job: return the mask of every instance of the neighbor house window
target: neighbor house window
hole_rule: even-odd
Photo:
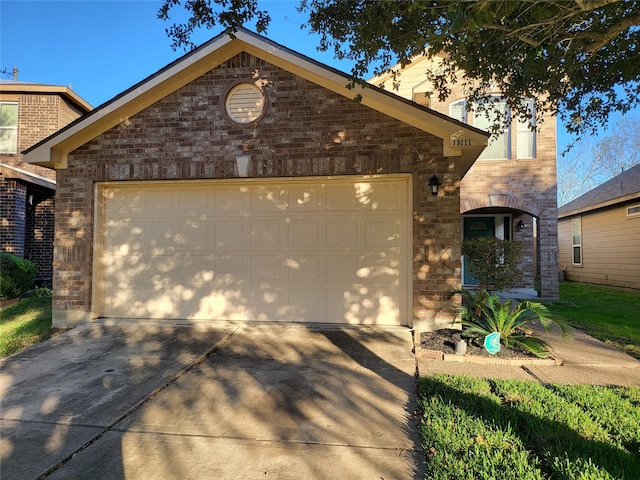
[[[522,100],[528,110],[531,118],[525,120],[519,119],[517,125],[517,137],[516,141],[517,147],[517,158],[535,158],[536,156],[535,107],[533,99]]]
[[[582,262],[581,247],[581,219],[577,218],[572,220],[572,246],[573,258],[572,263],[579,266]]]
[[[13,154],[17,153],[17,129],[18,107],[18,103],[0,103],[0,153],[4,153]]]
[[[630,216],[636,216],[640,215],[640,205],[636,205],[627,208],[627,215]]]

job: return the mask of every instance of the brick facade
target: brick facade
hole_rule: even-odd
[[[453,306],[448,297],[460,277],[460,258],[459,175],[456,157],[442,156],[442,140],[301,78],[243,52],[68,154],[68,167],[58,171],[58,186],[56,198],[56,234],[54,260],[54,322],[59,325],[88,320],[91,316],[94,209],[95,182],[139,180],[168,180],[236,178],[235,157],[241,154],[251,154],[250,177],[301,177],[372,174],[410,173],[413,180],[413,322],[425,323],[427,329],[453,318]],[[230,124],[223,113],[224,94],[234,83],[261,80],[268,98],[268,112],[261,122],[243,129]],[[435,173],[443,184],[439,196],[433,196],[425,183]]]
[[[24,183],[14,180],[8,179],[0,182],[0,197],[2,200],[0,204],[0,248],[4,251],[23,258],[25,250],[25,242],[24,235],[20,233],[25,231],[26,211],[27,187]]]
[[[551,118],[542,123],[539,119],[536,137],[535,158],[516,159],[517,121],[511,125],[511,146],[512,158],[505,160],[477,160],[462,181],[460,187],[461,201],[460,214],[508,212],[512,214],[512,222],[515,226],[521,219],[524,223],[524,230],[513,228],[513,239],[524,243],[524,256],[521,264],[525,277],[515,288],[537,288],[540,297],[555,299],[559,297],[558,256],[556,164],[556,134],[555,119]],[[445,103],[432,98],[431,109],[449,114],[449,104],[465,97],[459,85],[454,85],[450,96]]]
[[[18,118],[17,153],[13,154],[0,153],[0,163],[27,172],[23,174],[13,169],[4,169],[0,178],[1,222],[0,229],[1,249],[32,261],[38,265],[37,281],[50,284],[53,272],[54,201],[56,172],[51,169],[25,163],[22,158],[23,151],[77,118],[90,108],[85,105],[79,106],[65,96],[66,87],[51,87],[34,84],[8,82],[0,84],[0,102],[12,102],[18,104]],[[43,182],[29,175],[44,177],[55,182]]]

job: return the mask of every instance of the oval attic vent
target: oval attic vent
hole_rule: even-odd
[[[229,118],[233,121],[240,124],[246,124],[257,121],[263,115],[266,104],[264,94],[260,88],[253,84],[244,83],[235,86],[229,92],[226,98],[225,105],[226,112]]]

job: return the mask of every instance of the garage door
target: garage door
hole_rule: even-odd
[[[100,202],[97,228],[95,302],[97,313],[104,317],[175,319],[205,319],[397,325],[407,323],[409,219],[408,194],[408,176],[379,178],[341,177],[336,178],[226,181],[154,182],[99,185]]]

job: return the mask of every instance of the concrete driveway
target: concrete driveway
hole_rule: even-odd
[[[94,324],[79,327],[0,362],[1,418],[0,461],[2,478],[147,479],[402,479],[423,478],[421,451],[412,414],[415,408],[415,361],[410,330],[402,328],[310,328],[299,326],[175,326],[131,323],[114,325]]]

